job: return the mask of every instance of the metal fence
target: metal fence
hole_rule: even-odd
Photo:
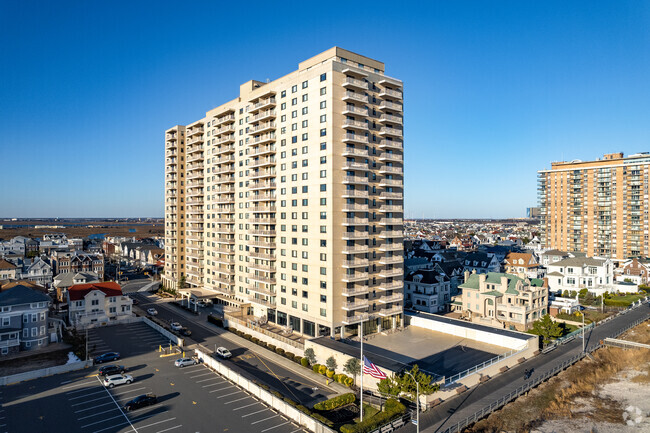
[[[524,385],[520,387],[461,421],[440,432],[445,433],[454,433],[459,432],[464,428],[487,416],[494,411],[520,396],[556,374],[572,365],[590,353],[604,346],[599,342],[586,348],[585,353],[581,353],[563,362],[540,376],[533,378]],[[628,330],[644,322],[647,318],[639,319],[625,326],[612,334],[610,338],[616,338]]]
[[[472,374],[478,371],[488,367],[496,363],[511,357],[523,351],[524,350],[514,350],[514,349],[506,353],[495,357],[482,363],[468,369],[453,376],[444,378],[445,386],[455,382],[462,378]]]

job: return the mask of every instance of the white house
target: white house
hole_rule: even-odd
[[[113,324],[127,319],[133,317],[132,306],[132,299],[122,294],[121,286],[114,282],[105,282],[103,283],[96,283],[76,285],[69,288],[67,292],[67,301],[69,308],[69,321],[71,325],[83,328],[91,326]]]
[[[615,292],[619,290],[614,283],[614,266],[612,260],[608,259],[581,257],[572,257],[551,263],[547,265],[548,272],[547,274],[550,291],[578,291],[585,288],[595,295],[598,296],[606,291]]]
[[[431,313],[443,312],[446,310],[446,306],[450,301],[450,295],[451,287],[450,279],[444,274],[437,270],[427,269],[421,269],[408,274],[404,279],[405,302],[414,309]]]

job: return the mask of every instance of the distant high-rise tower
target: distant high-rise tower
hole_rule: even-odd
[[[550,170],[541,170],[538,177],[542,240],[544,247],[563,250],[584,252],[589,256],[609,257],[617,259],[640,256],[647,257],[650,253],[648,242],[649,221],[648,216],[648,178],[650,163],[650,155],[646,153],[632,155],[626,158],[621,153],[606,154],[601,160],[585,162],[578,161],[552,163]]]
[[[269,83],[250,81],[240,86],[239,97],[207,112],[205,117],[188,125],[166,130],[165,153],[166,262],[163,282],[175,288],[182,279],[186,286],[213,292],[218,301],[308,336],[353,332],[362,322],[366,333],[399,325],[403,316],[403,82],[384,75],[384,63],[335,47],[300,64],[298,70]]]

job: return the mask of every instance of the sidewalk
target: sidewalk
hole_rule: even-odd
[[[329,386],[325,384],[326,377],[322,375],[315,373],[310,369],[303,367],[276,353],[260,346],[233,333],[218,327],[207,322],[207,313],[196,316],[184,310],[171,305],[169,308],[173,308],[183,320],[189,321],[224,338],[241,347],[245,347],[252,352],[271,361],[296,374],[304,377],[320,384],[322,388],[331,391],[331,393],[338,394],[352,392],[350,388],[330,380]],[[159,301],[166,302],[173,302],[174,298],[158,298]],[[212,352],[214,348],[203,346]],[[186,340],[192,340],[191,337],[186,337]],[[187,347],[191,349],[192,345]]]

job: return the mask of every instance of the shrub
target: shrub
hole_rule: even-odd
[[[341,374],[334,374],[332,377],[333,380],[340,383],[340,378]]]
[[[266,348],[267,347],[267,343],[263,341],[259,341],[258,344],[259,345],[262,347]]]
[[[207,320],[208,322],[220,327],[223,327],[223,320],[210,314],[209,316],[208,314]]]
[[[320,373],[320,369],[321,365],[319,364],[314,364],[312,367],[313,372],[318,373]]]
[[[334,374],[334,371],[332,370],[328,370],[326,371],[326,375],[328,378],[332,378]]]
[[[384,411],[377,413],[374,417],[366,418],[361,422],[354,425],[348,424],[343,425],[340,429],[341,433],[364,433],[369,432],[391,421],[392,419],[402,415],[406,410],[405,406],[394,399],[388,399],[384,406]]]
[[[285,352],[284,356],[289,359],[292,360],[294,359],[295,355],[293,353],[289,352]]]
[[[272,351],[275,351],[276,350],[276,346],[271,344],[268,344],[267,348]]]
[[[348,387],[350,387],[352,386],[354,382],[353,378],[349,377],[348,376],[345,380],[344,385]]]
[[[297,364],[302,365],[301,360],[303,359],[298,355],[296,356],[295,356],[293,360],[297,363]]]
[[[254,337],[252,337],[251,340],[253,343],[258,344],[259,344],[259,340],[260,341],[258,338]]]
[[[276,353],[280,355],[284,355],[285,352],[284,349],[280,348],[276,348],[275,351]]]
[[[320,422],[323,424],[327,425],[329,427],[333,427],[334,425],[334,423],[333,422],[322,415],[317,413],[311,413],[311,417]]]
[[[323,375],[325,375],[327,371],[327,367],[324,365],[319,365],[319,369],[318,372]]]
[[[314,409],[319,410],[331,410],[347,404],[352,403],[356,400],[355,393],[346,393],[318,403],[314,405]]]

